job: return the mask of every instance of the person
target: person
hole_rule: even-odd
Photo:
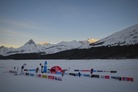
[[[91,73],[91,78],[93,73],[93,68],[91,68],[90,75]]]
[[[14,71],[16,68],[17,67],[14,67]]]
[[[41,73],[43,73],[43,67],[44,67],[40,62],[41,69]]]
[[[81,73],[79,72],[78,74],[80,78],[81,74]]]
[[[44,73],[47,73],[47,61],[45,61],[44,66]]]
[[[64,76],[65,72],[65,70],[63,70],[62,73],[62,78]]]
[[[24,72],[24,68],[26,64],[23,64],[21,68],[21,74],[25,73]]]
[[[39,69],[37,66],[36,70],[36,74],[39,70]]]

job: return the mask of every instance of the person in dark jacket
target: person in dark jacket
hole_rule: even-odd
[[[43,67],[44,67],[40,62],[41,69],[41,73],[43,73]]]
[[[23,64],[21,68],[21,74],[25,73],[24,72],[24,68],[26,64]]]
[[[91,78],[93,73],[93,69],[92,67],[90,72]]]
[[[62,73],[62,78],[64,76],[65,72],[65,70],[63,70]]]
[[[81,73],[79,72],[78,74],[80,78],[81,74]]]
[[[91,76],[93,73],[93,68],[91,68]]]
[[[37,66],[36,71],[37,74],[39,70],[39,69]]]

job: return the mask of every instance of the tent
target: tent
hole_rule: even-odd
[[[59,73],[61,73],[63,71],[61,67],[57,66],[53,66],[50,70],[50,72],[54,74]]]

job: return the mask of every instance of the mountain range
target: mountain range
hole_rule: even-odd
[[[44,58],[51,59],[55,59],[53,58],[60,59],[81,59],[105,58],[138,58],[138,24],[117,32],[107,37],[100,40],[89,39],[85,41],[76,41],[76,40],[68,42],[64,41],[57,44],[52,44],[48,43],[44,44],[36,44],[32,39],[30,40],[22,46],[18,48],[7,48],[3,46],[0,47],[0,58],[3,59],[46,59]],[[122,51],[122,54],[120,54],[120,51]]]
[[[49,54],[51,54],[63,51],[68,50],[79,48],[79,49],[88,48],[90,47],[90,42],[91,44],[93,40],[93,42],[97,41],[93,39],[91,41],[89,38],[87,42],[87,40],[85,41],[76,41],[76,40],[68,42],[64,41],[61,42],[57,44],[52,44],[48,43],[44,44],[46,43],[42,44],[36,44],[32,39],[30,40],[22,46],[18,48],[9,48],[2,46],[0,48],[0,55],[5,56],[7,56],[17,54],[32,53],[42,53],[43,55],[46,54],[44,55]]]

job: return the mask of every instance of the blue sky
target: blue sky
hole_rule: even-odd
[[[138,0],[0,0],[0,46],[5,45],[3,46],[12,47],[18,47],[24,45],[28,40],[33,39],[36,43],[43,42],[57,43],[61,41],[67,41],[78,40],[76,41],[82,40],[86,40],[90,38],[100,39],[110,35],[115,32],[119,31],[133,25],[138,24]]]

